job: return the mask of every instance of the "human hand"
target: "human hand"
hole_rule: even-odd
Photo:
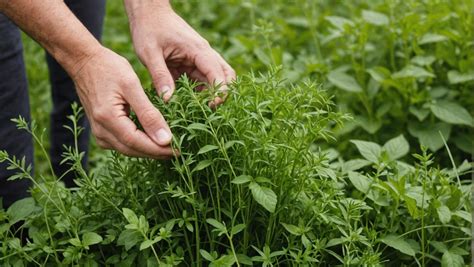
[[[172,137],[171,132],[161,113],[152,105],[141,86],[139,79],[126,59],[105,48],[100,47],[97,52],[93,53],[77,71],[71,74],[76,85],[77,91],[91,125],[92,131],[100,148],[113,149],[130,156],[145,157],[163,159],[171,157],[173,153],[170,144]],[[135,112],[145,132],[140,130],[129,117],[130,107]]]
[[[154,85],[159,95],[162,95],[165,101],[169,100],[175,88],[174,81],[185,72],[192,79],[212,85],[220,85],[220,90],[224,93],[224,97],[216,97],[210,104],[211,108],[221,104],[225,99],[226,84],[235,79],[235,72],[225,60],[211,47],[207,41],[203,38],[179,16],[174,12],[166,1],[157,1],[133,7],[133,0],[125,1],[129,16],[131,33],[136,53],[151,75]]]

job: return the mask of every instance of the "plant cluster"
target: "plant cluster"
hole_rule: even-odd
[[[75,147],[65,148],[64,160],[78,175],[76,189],[65,189],[59,178],[47,173],[33,178],[23,160],[9,157],[6,152],[0,153],[0,161],[6,161],[19,173],[9,179],[29,179],[33,182],[32,197],[18,201],[6,211],[0,211],[0,261],[3,266],[55,266],[60,265],[115,266],[247,266],[382,265],[388,263],[395,265],[460,266],[468,262],[471,231],[470,185],[459,178],[473,167],[467,162],[452,169],[438,169],[426,149],[414,156],[416,164],[406,163],[410,146],[402,134],[381,145],[361,140],[351,140],[360,155],[349,160],[326,144],[333,139],[333,132],[348,116],[334,111],[334,103],[317,83],[287,84],[275,70],[263,75],[244,75],[233,85],[226,104],[214,111],[207,104],[219,90],[195,91],[197,85],[186,78],[181,79],[175,95],[167,105],[150,92],[153,102],[164,114],[174,134],[173,146],[181,153],[169,162],[125,157],[114,153],[100,168],[88,173],[82,169],[80,162],[82,156]],[[16,120],[19,127],[30,132],[41,143],[41,138],[35,126],[20,118]],[[77,137],[81,131],[74,122],[71,131]],[[74,107],[73,122],[80,116],[80,108]]]

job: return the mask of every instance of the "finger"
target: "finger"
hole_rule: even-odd
[[[207,81],[210,85],[220,84],[224,83],[226,78],[221,66],[218,58],[212,51],[210,52],[201,53],[196,56],[195,63],[197,69],[206,77]]]
[[[138,80],[137,80],[134,86],[128,90],[128,94],[124,95],[124,99],[128,102],[137,115],[138,119],[143,127],[148,136],[157,144],[161,146],[167,146],[171,143],[172,137],[171,131],[167,123],[162,115],[152,104],[141,87]],[[129,120],[133,125],[133,123]]]
[[[226,78],[226,83],[230,83],[236,79],[236,74],[234,70],[225,60],[217,51],[214,51],[219,59],[220,62]]]
[[[153,83],[156,89],[159,96],[162,96],[165,102],[169,101],[173,93],[175,88],[174,79],[167,66],[164,58],[161,51],[157,51],[157,55],[149,60],[147,67],[152,77]]]

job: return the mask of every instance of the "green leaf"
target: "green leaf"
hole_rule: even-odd
[[[8,208],[7,213],[9,217],[9,223],[12,225],[20,221],[25,219],[32,214],[35,208],[35,202],[33,198],[29,197],[28,198],[24,198],[15,202]]]
[[[421,45],[424,44],[440,42],[448,40],[448,39],[446,36],[438,34],[427,33],[421,37],[418,43]]]
[[[371,142],[359,140],[349,140],[354,144],[355,144],[360,154],[366,159],[374,163],[378,163],[379,159],[382,149],[378,144]]]
[[[277,197],[276,195],[270,188],[262,187],[257,183],[253,182],[251,182],[249,186],[249,187],[256,202],[263,206],[265,209],[272,213],[276,211],[275,210],[277,202]]]
[[[135,230],[125,230],[123,231],[122,231],[118,238],[117,243],[119,245],[123,245],[127,251],[134,246],[139,242],[143,240],[143,238],[139,232]]]
[[[363,159],[355,159],[344,162],[343,169],[345,171],[355,171],[362,168],[367,166],[371,164],[371,162]]]
[[[444,252],[441,259],[441,266],[444,267],[460,267],[464,266],[464,261],[462,256],[455,254],[448,250],[449,251]]]
[[[144,250],[150,247],[154,244],[158,242],[161,239],[158,237],[152,240],[147,240],[143,241],[140,245],[140,251]]]
[[[446,224],[450,222],[452,215],[450,210],[447,206],[443,205],[437,208],[437,210],[438,216],[442,224]]]
[[[355,26],[353,22],[350,20],[349,19],[337,16],[326,16],[325,19],[330,22],[330,23],[341,31],[345,31],[345,27],[351,27]]]
[[[234,225],[236,226],[232,227],[231,231],[231,235],[235,235],[237,234],[246,228],[246,225],[244,224],[237,224],[239,225]]]
[[[94,232],[87,232],[83,234],[82,238],[82,242],[83,246],[87,247],[88,246],[100,243],[103,239],[100,235]]]
[[[429,72],[425,69],[424,68],[412,65],[407,66],[401,70],[393,74],[392,77],[397,79],[400,78],[427,78],[429,77],[434,78],[435,76],[433,73]]]
[[[226,232],[227,232],[227,229],[225,225],[218,221],[212,218],[210,218],[206,220],[207,223],[211,225],[215,228],[219,230],[219,231]]]
[[[453,124],[462,124],[467,125],[472,127],[474,125],[473,118],[467,110],[458,104],[454,102],[444,101],[438,101],[430,106],[432,113],[438,118],[443,121]]]
[[[215,145],[206,145],[200,149],[197,154],[203,154],[213,150],[219,149],[219,147]]]
[[[200,248],[200,253],[204,259],[205,259],[210,262],[213,262],[215,259],[210,253],[205,250],[201,249]]]
[[[68,240],[69,243],[76,247],[82,247],[82,244],[79,238],[72,238]]]
[[[387,153],[390,158],[390,159],[395,160],[400,158],[406,155],[409,151],[409,144],[405,138],[402,134],[390,140],[384,144],[383,148]]]
[[[448,72],[448,79],[450,84],[455,84],[468,82],[474,80],[474,72],[465,73],[461,73],[455,70],[452,70]]]
[[[362,16],[365,21],[371,24],[379,26],[388,25],[389,23],[389,19],[385,14],[373,11],[367,10],[363,10],[362,12]]]
[[[397,236],[392,235],[388,235],[380,239],[380,241],[389,246],[407,255],[411,256],[415,256],[415,252],[414,250],[407,241]]]
[[[348,173],[348,177],[349,179],[356,189],[365,194],[367,194],[369,190],[372,183],[372,181],[367,177],[357,172],[349,171]]]
[[[341,71],[333,71],[328,74],[328,80],[334,85],[339,88],[349,92],[362,92],[362,89],[355,79],[347,74]]]
[[[445,140],[449,139],[451,131],[451,125],[446,123],[426,124],[422,124],[418,123],[410,123],[408,129],[411,135],[417,137],[419,141],[423,146],[427,147],[434,152],[444,146],[444,144],[439,133],[441,132]]]
[[[193,172],[205,169],[206,168],[211,165],[213,161],[208,159],[206,160],[200,161],[192,171]]]
[[[249,182],[252,181],[252,177],[248,175],[241,175],[237,177],[231,181],[231,183],[241,185],[239,184],[244,184]]]
[[[430,110],[422,108],[420,108],[420,109],[414,106],[410,106],[409,109],[410,113],[411,113],[417,117],[419,121],[422,121],[429,115],[430,111]]]
[[[136,214],[131,210],[127,208],[123,208],[122,211],[123,214],[126,219],[130,224],[139,226],[139,220]]]
[[[298,236],[302,235],[301,234],[301,231],[299,227],[291,224],[281,223],[286,230],[293,235]]]

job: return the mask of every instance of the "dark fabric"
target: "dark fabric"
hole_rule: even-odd
[[[30,121],[30,114],[27,83],[23,55],[20,30],[7,18],[0,13],[0,150],[5,150],[10,154],[20,158],[25,157],[28,164],[33,164],[33,150],[32,139],[26,132],[17,130],[15,124],[9,120],[20,115]],[[74,145],[73,135],[62,125],[71,125],[66,116],[71,115],[71,102],[79,102],[73,82],[64,70],[51,56],[46,54],[52,91],[53,109],[51,116],[51,146],[50,155],[55,173],[58,177],[63,175],[69,166],[59,164],[62,159],[63,145],[70,146]],[[65,2],[72,11],[96,38],[100,39],[102,32],[103,21],[105,12],[105,0],[66,0]],[[3,200],[3,207],[8,207],[15,201],[28,195],[27,191],[29,184],[28,180],[6,181],[14,172],[6,170],[7,165],[3,162],[0,166],[0,196]],[[90,132],[89,124],[86,118],[81,120],[80,125],[86,129],[78,140],[79,150],[87,153],[83,161],[84,168],[86,164]],[[77,176],[73,173],[68,173],[63,179],[67,186],[74,186],[73,179]]]
[[[19,158],[25,157],[27,164],[33,164],[33,154],[32,137],[24,131],[17,130],[16,124],[10,121],[12,118],[23,117],[28,121],[30,120],[30,113],[27,83],[23,58],[23,51],[20,32],[17,28],[10,20],[0,13],[0,150],[6,150],[10,155]],[[9,177],[16,172],[7,170],[7,161],[0,164],[0,197],[3,197],[3,205],[7,207],[17,200],[27,196],[28,180],[7,181],[8,176]]]
[[[70,121],[66,117],[72,113],[71,107],[71,103],[75,102],[80,103],[73,82],[63,68],[47,53],[46,57],[49,70],[49,74],[52,90],[53,110],[51,115],[50,156],[55,174],[60,177],[71,167],[67,164],[60,165],[62,158],[61,156],[64,150],[64,145],[73,147],[74,139],[70,131],[63,127],[66,125],[72,126]],[[105,0],[67,0],[65,2],[75,15],[96,38],[100,40],[102,33],[102,29],[105,10]],[[78,145],[80,151],[86,152],[82,164],[86,169],[88,148],[90,136],[90,127],[87,118],[84,116],[79,123],[79,126],[84,127],[85,131],[79,136]],[[71,172],[63,176],[63,180],[68,188],[74,186],[75,173]]]

